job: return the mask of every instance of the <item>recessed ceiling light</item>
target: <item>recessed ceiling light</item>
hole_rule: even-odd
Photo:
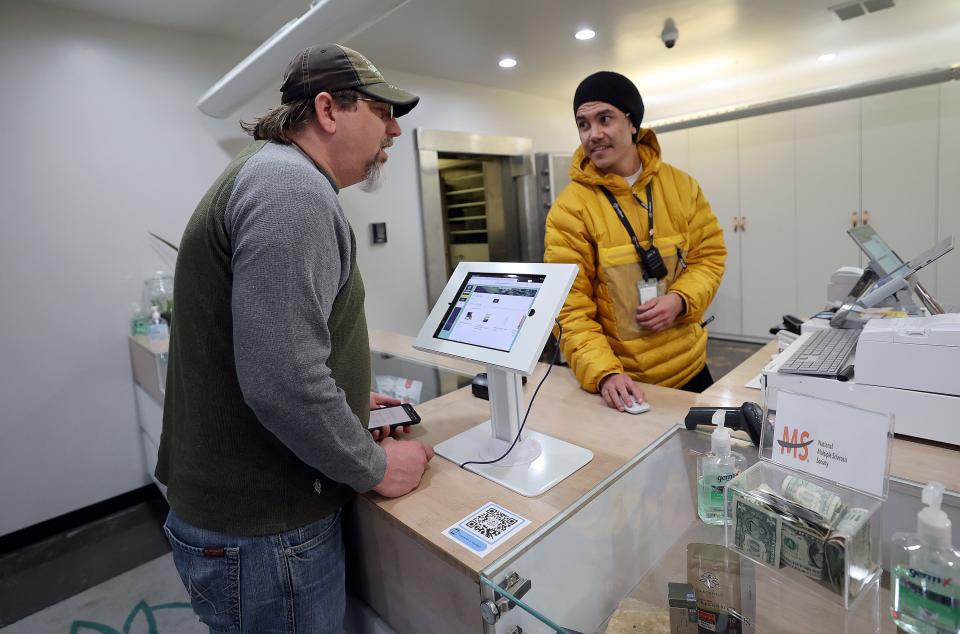
[[[585,28],[580,30],[575,33],[575,38],[578,40],[588,40],[594,38],[596,34],[594,30],[587,28]]]
[[[710,86],[714,88],[719,88],[725,86],[727,82],[723,79],[715,79],[710,82]]]
[[[821,62],[828,62],[836,59],[837,55],[836,53],[827,53],[819,56],[817,59]]]
[[[502,68],[511,68],[517,66],[517,60],[513,58],[507,57],[503,57],[499,62],[499,66]]]

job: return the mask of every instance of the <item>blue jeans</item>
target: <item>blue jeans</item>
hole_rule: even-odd
[[[228,535],[192,526],[181,519],[171,510],[163,527],[172,547],[175,565],[189,595],[194,612],[213,634],[342,634],[345,605],[345,560],[340,511],[304,527],[278,534],[248,537]]]

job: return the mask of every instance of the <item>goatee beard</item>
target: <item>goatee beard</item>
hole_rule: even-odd
[[[381,184],[382,164],[376,156],[369,162],[366,167],[364,179],[360,186],[361,191],[368,192],[373,192],[378,190]]]
[[[360,186],[361,191],[368,192],[372,192],[378,190],[381,184],[382,163],[379,159],[379,152],[394,145],[391,138],[385,137],[381,142],[381,146],[380,150],[366,166],[364,178]]]

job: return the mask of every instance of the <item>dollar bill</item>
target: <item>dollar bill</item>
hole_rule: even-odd
[[[846,564],[849,559],[850,565],[861,569],[861,574],[852,576],[849,594],[856,596],[863,585],[856,582],[857,578],[866,578],[874,566],[871,560],[871,540],[868,521],[870,513],[867,509],[850,508],[841,518],[825,543],[825,578],[831,588],[838,593],[843,593],[843,582],[846,575]]]
[[[839,496],[817,485],[795,476],[787,476],[783,481],[781,489],[783,494],[787,499],[820,515],[828,524],[832,524],[845,508]]]
[[[780,566],[780,555],[782,536],[781,528],[782,522],[778,514],[740,495],[735,497],[733,501],[733,520],[735,527],[735,548],[746,555],[775,568]]]
[[[796,569],[812,579],[819,581],[824,578],[824,552],[825,546],[824,533],[819,530],[814,530],[802,523],[782,522],[781,564]]]
[[[765,483],[761,483],[757,488],[752,491],[752,493],[764,493],[769,495],[778,496],[775,490],[773,489]]]
[[[808,530],[815,530],[824,540],[829,532],[829,528],[819,514],[785,498],[765,484],[763,484],[749,492],[750,496],[754,502],[780,515],[784,522],[804,523]]]

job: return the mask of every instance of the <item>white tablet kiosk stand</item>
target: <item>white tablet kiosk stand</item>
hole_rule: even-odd
[[[491,419],[436,445],[437,454],[459,465],[472,461],[494,461],[506,452],[517,436],[524,415],[522,377],[531,375],[578,271],[574,264],[462,262],[458,265],[413,344],[416,349],[486,364]],[[525,427],[522,437],[504,458],[492,464],[467,464],[465,468],[526,496],[540,495],[589,462],[593,456],[591,451]]]

